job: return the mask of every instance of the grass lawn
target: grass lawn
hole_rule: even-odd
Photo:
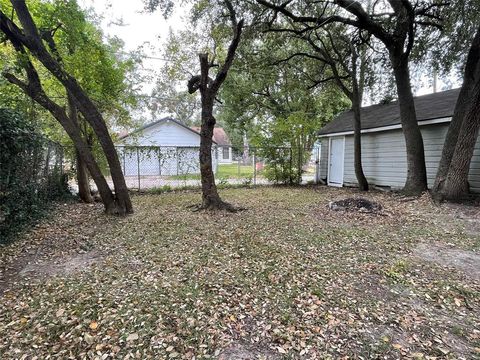
[[[240,165],[240,173],[238,162],[233,164],[219,164],[216,175],[215,174],[216,179],[226,179],[249,178],[253,178],[254,174],[253,167],[252,165]],[[200,174],[186,174],[184,175],[177,175],[168,177],[172,179],[183,180],[200,180]]]
[[[0,250],[0,359],[38,358],[141,359],[293,359],[360,358],[472,359],[480,356],[480,247],[478,209],[449,205],[436,207],[426,198],[404,202],[392,195],[375,193],[365,195],[383,205],[382,215],[337,212],[327,209],[329,201],[357,195],[351,189],[262,187],[253,189],[232,189],[220,191],[224,199],[247,208],[244,212],[211,214],[190,211],[187,206],[198,202],[201,194],[193,192],[133,196],[135,214],[123,219],[104,216],[99,205],[61,204],[52,218],[38,225],[11,245]]]

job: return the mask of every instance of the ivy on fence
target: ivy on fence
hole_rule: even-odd
[[[63,152],[62,147],[47,140],[35,130],[33,126],[21,115],[9,109],[0,109],[0,238],[0,242],[7,242],[24,226],[38,218],[48,206],[50,202],[67,194],[66,180],[63,175]]]

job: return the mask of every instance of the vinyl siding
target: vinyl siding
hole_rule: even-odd
[[[123,139],[119,144],[118,150],[122,164],[123,171],[125,176],[165,176],[187,174],[196,174],[200,173],[199,158],[200,135],[172,121],[165,121],[154,125]],[[217,163],[219,151],[214,143],[212,149],[212,160],[214,172],[217,172]],[[137,146],[142,148],[137,150]],[[133,146],[131,149],[127,146]]]
[[[128,137],[122,141],[122,145],[155,146],[178,146],[185,147],[190,146],[199,147],[200,143],[200,135],[181,126],[172,121],[165,121],[152,126],[138,133]]]
[[[372,184],[391,187],[393,189],[400,189],[404,186],[407,171],[406,152],[404,136],[401,130],[392,130],[383,132],[362,134],[362,159],[364,171],[368,181]],[[448,127],[448,123],[421,127],[424,143],[428,183],[431,187],[434,181]],[[353,166],[354,160],[353,135],[348,135],[345,140],[344,184],[348,186],[357,184]],[[476,146],[471,165],[469,179],[472,191],[480,193],[480,140],[477,140]],[[327,170],[328,156],[326,156],[323,167]],[[328,139],[323,139],[326,143],[328,149]]]

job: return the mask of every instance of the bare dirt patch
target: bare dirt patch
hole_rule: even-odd
[[[464,272],[468,276],[480,281],[480,255],[472,251],[468,251],[455,248],[442,244],[436,243],[432,244],[422,243],[415,248],[413,253],[415,257],[426,261],[435,263],[441,266],[448,266]]]
[[[256,359],[269,360],[273,360],[280,359],[279,353],[275,353],[268,349],[260,347],[259,345],[253,345],[242,343],[236,344],[230,346],[219,354],[219,360],[251,360]]]
[[[382,207],[379,203],[363,198],[348,198],[336,201],[329,202],[329,209],[336,211],[355,211],[367,213],[376,213],[381,211]]]
[[[480,236],[480,206],[470,206],[459,204],[446,204],[445,206],[449,211],[450,216],[463,222],[465,232],[469,235]]]
[[[58,204],[57,209],[53,212],[51,217],[44,220],[25,233],[19,235],[19,239],[8,246],[0,247],[0,296],[14,287],[21,285],[23,278],[36,278],[43,279],[52,275],[71,274],[97,263],[101,260],[100,252],[96,251],[91,241],[94,236],[102,230],[111,219],[103,215],[100,204]]]
[[[61,275],[62,276],[68,275],[76,272],[83,271],[96,264],[101,263],[103,257],[97,251],[93,250],[88,252],[71,255],[61,259],[61,261],[55,260],[39,262],[26,265],[19,273],[20,276],[29,277],[45,277]]]

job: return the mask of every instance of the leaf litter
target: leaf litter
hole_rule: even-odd
[[[328,208],[329,202],[358,196],[354,190],[321,187],[301,188],[224,189],[222,196],[249,209],[239,213],[193,213],[185,208],[200,196],[195,192],[134,196],[135,215],[122,219],[102,215],[100,206],[72,204],[59,206],[55,215],[25,234],[10,246],[2,248],[1,269],[3,295],[0,305],[0,352],[5,359],[30,358],[145,359],[275,359],[280,358],[317,359],[350,357],[361,358],[468,359],[480,356],[480,283],[468,270],[452,263],[428,260],[418,256],[423,246],[439,246],[477,257],[479,247],[479,235],[467,231],[471,218],[454,216],[449,206],[434,206],[426,196],[406,202],[396,195],[373,192],[362,196],[382,206],[383,216],[360,212],[335,212]],[[77,258],[90,259],[67,271],[65,265]],[[33,267],[52,266],[54,272],[26,271]]]

